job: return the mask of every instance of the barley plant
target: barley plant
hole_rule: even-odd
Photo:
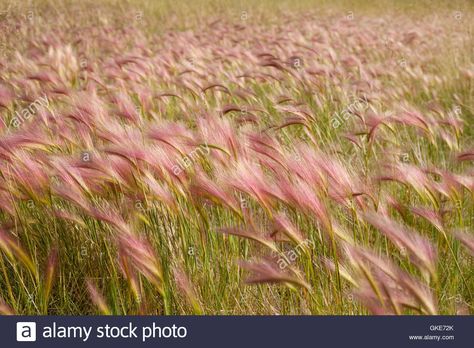
[[[234,315],[239,314],[474,314],[474,7],[472,1],[214,0],[176,1],[166,0],[0,1],[0,314],[200,314]]]

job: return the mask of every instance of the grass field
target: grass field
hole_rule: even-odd
[[[474,314],[474,4],[470,1],[216,1],[110,1],[31,1],[20,3],[0,0],[0,279],[0,314],[257,314]]]

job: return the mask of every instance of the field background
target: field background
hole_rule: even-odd
[[[166,1],[0,1],[0,250],[0,313],[5,314],[385,314],[474,314],[474,50],[473,1],[269,1]],[[40,105],[39,97],[47,96],[47,105]]]

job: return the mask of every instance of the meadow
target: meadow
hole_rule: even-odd
[[[469,1],[334,1],[314,0],[282,1],[223,0],[171,1],[133,0],[67,1],[45,0],[18,2],[0,0],[0,314],[61,315],[73,314],[238,315],[474,314],[474,4]]]

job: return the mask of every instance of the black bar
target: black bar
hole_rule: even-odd
[[[236,347],[240,348],[259,347],[284,348],[299,347],[386,347],[474,347],[474,316],[201,316],[170,316],[166,317],[148,316],[1,316],[0,321],[1,347],[132,347]],[[36,342],[17,342],[17,334],[27,340],[32,334],[27,325],[21,324],[17,333],[17,322],[36,322]],[[132,336],[132,338],[112,338],[120,332],[125,336]],[[57,337],[67,333],[69,338]],[[110,338],[99,338],[101,333]],[[55,334],[54,338],[44,337]]]

